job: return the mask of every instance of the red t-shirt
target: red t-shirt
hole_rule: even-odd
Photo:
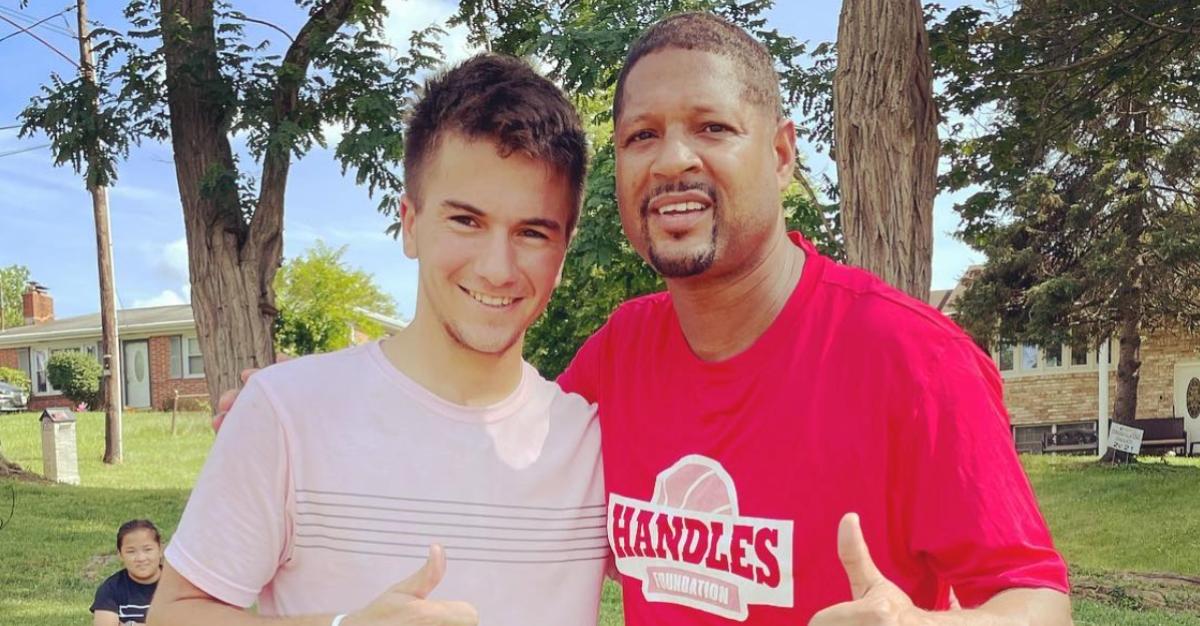
[[[684,338],[669,293],[659,293],[626,302],[582,348],[558,383],[599,404],[608,506],[607,532],[622,580],[626,623],[639,625],[723,624],[733,620],[758,624],[803,624],[822,608],[852,599],[836,550],[837,524],[846,512],[858,512],[875,563],[922,608],[945,608],[950,587],[964,607],[976,606],[1008,587],[1040,587],[1068,591],[1067,575],[1014,451],[998,373],[990,359],[950,320],[863,271],[841,265],[819,255],[810,243],[792,235],[807,257],[801,280],[778,317],[749,349],[720,363],[697,359]]]

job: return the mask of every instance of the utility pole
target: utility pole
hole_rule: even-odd
[[[117,464],[122,462],[123,454],[122,440],[121,347],[119,341],[115,306],[112,249],[106,187],[96,184],[89,175],[85,181],[92,200],[94,212],[100,288],[102,339],[101,346],[103,370],[102,381],[106,420],[104,463]],[[81,77],[86,88],[91,91],[92,114],[99,115],[99,100],[92,55],[86,0],[77,0],[77,19],[79,34]],[[98,161],[97,146],[89,146],[87,157],[90,166]]]

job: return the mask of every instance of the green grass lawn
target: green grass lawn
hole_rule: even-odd
[[[87,608],[100,580],[120,568],[115,559],[115,531],[124,520],[141,517],[152,519],[169,536],[177,524],[192,485],[214,438],[207,415],[181,413],[175,438],[170,435],[170,413],[126,413],[123,422],[124,464],[103,465],[104,419],[101,413],[78,413],[77,439],[81,485],[77,487],[0,481],[0,520],[8,520],[0,535],[0,624],[47,626],[91,623]],[[29,470],[41,474],[41,436],[36,414],[0,414],[0,448],[8,459]]]
[[[78,417],[81,486],[44,485],[0,480],[0,520],[8,520],[0,533],[0,625],[53,626],[91,623],[87,609],[98,582],[116,569],[114,537],[117,526],[129,518],[146,517],[157,522],[168,538],[175,528],[189,492],[213,438],[206,415],[182,415],[177,436],[169,435],[169,413],[127,413],[124,422],[125,463],[116,467],[103,465],[103,415],[85,412]],[[1147,460],[1133,467],[1107,467],[1076,457],[1025,457],[1024,463],[1059,546],[1077,575],[1100,576],[1116,571],[1168,572],[1197,576],[1200,570],[1200,459]],[[1200,615],[1154,610],[1121,593],[1106,599],[1075,599],[1075,620],[1079,625],[1200,626]],[[27,469],[41,473],[40,434],[35,414],[0,415],[0,451]],[[602,626],[621,626],[619,590],[609,583],[602,602]]]
[[[1024,456],[1023,461],[1057,544],[1075,575],[1099,575],[1115,571],[1161,572],[1200,576],[1200,490],[1200,458],[1144,459],[1136,465],[1104,466],[1080,457]],[[1075,622],[1080,625],[1177,626],[1200,626],[1200,614],[1149,610],[1126,597],[1116,597],[1107,602],[1075,599]]]

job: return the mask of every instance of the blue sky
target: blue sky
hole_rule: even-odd
[[[33,278],[51,288],[59,318],[98,311],[94,224],[90,199],[78,176],[68,167],[54,167],[43,137],[18,139],[15,129],[0,131],[0,212],[0,266],[19,263],[30,268]],[[122,308],[184,302],[189,299],[184,229],[169,145],[153,143],[132,149],[129,160],[120,165],[118,183],[109,191],[118,299]],[[373,274],[378,284],[395,298],[403,315],[411,316],[416,296],[416,265],[402,255],[399,244],[383,233],[390,222],[375,210],[376,202],[349,178],[343,178],[330,151],[318,149],[293,165],[286,198],[284,255],[297,256],[319,238],[334,246],[348,246],[344,260]],[[17,124],[17,116],[53,71],[67,76],[75,70],[67,62],[26,35],[0,40],[0,128]],[[966,267],[982,258],[949,235],[959,222],[952,209],[954,197],[942,195],[935,204],[933,288],[950,288]],[[768,15],[770,24],[793,36],[815,42],[835,39],[840,3],[827,0],[807,2],[784,0]],[[392,14],[387,27],[398,44],[414,29],[443,19],[452,12],[454,3],[436,0],[388,0]],[[234,1],[235,7],[249,15],[273,21],[294,32],[304,16],[291,3],[278,0]],[[122,0],[91,2],[91,19],[110,24],[119,23]],[[55,13],[69,3],[62,0],[33,0],[23,14],[38,18]],[[39,27],[37,33],[71,57],[78,56],[75,42],[63,34]],[[827,157],[802,144],[813,172],[834,177],[835,167]],[[450,61],[469,55],[463,32],[452,32],[446,42]],[[0,15],[11,18],[19,0],[0,0]],[[0,38],[16,29],[0,19]],[[67,26],[60,17],[50,23],[61,29]],[[7,153],[28,148],[37,148],[18,154]],[[73,31],[74,14],[67,14]]]

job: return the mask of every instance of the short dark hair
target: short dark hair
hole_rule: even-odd
[[[118,553],[122,548],[123,539],[128,534],[137,530],[148,530],[152,532],[156,543],[161,544],[161,536],[159,530],[150,520],[144,519],[135,519],[126,522],[119,527],[117,534],[117,547]]]
[[[567,228],[568,236],[577,222],[586,171],[587,155],[586,138],[577,112],[560,89],[520,58],[484,52],[427,81],[408,121],[403,165],[406,189],[419,201],[421,170],[436,150],[445,133],[458,133],[470,140],[485,139],[493,141],[503,157],[519,152],[545,164],[555,172],[566,177],[572,193],[572,206]]]
[[[764,45],[738,26],[716,15],[706,12],[684,12],[667,17],[650,26],[631,46],[618,77],[613,105],[614,124],[620,117],[626,79],[637,62],[645,56],[661,50],[673,48],[713,53],[733,60],[743,84],[743,95],[753,104],[765,106],[777,117],[783,115],[779,89],[779,80],[771,54]]]

